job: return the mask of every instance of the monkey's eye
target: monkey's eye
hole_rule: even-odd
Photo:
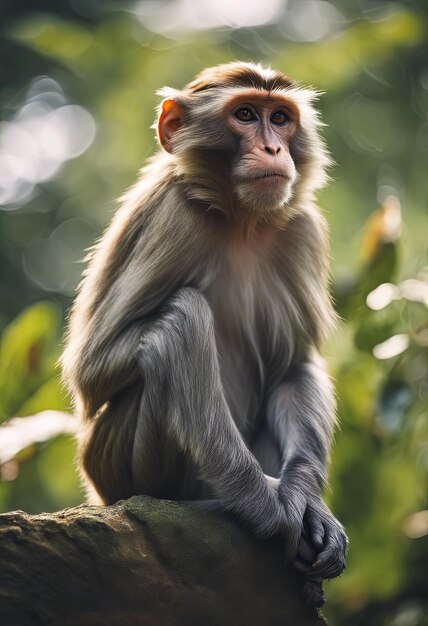
[[[290,117],[286,111],[281,110],[277,110],[272,114],[271,119],[272,123],[276,124],[277,125],[285,125],[290,121]]]
[[[247,107],[242,107],[244,108],[238,109],[235,113],[235,117],[240,121],[247,122],[252,121],[257,119],[257,118],[254,113],[251,109]]]

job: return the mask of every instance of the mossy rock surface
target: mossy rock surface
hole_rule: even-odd
[[[139,496],[107,507],[84,505],[56,513],[31,516],[19,511],[0,516],[0,625],[5,626],[61,625],[162,626],[320,626],[325,623],[317,612],[302,603],[299,593],[302,581],[292,568],[284,567],[280,541],[256,542],[234,523],[217,514],[196,510],[176,503]]]

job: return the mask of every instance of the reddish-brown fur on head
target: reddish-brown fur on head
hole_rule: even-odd
[[[200,74],[183,89],[187,92],[196,93],[219,87],[238,87],[251,88],[268,91],[280,88],[287,88],[295,86],[295,82],[291,79],[280,72],[264,68],[260,65],[255,65],[248,63],[241,63],[233,62],[226,64],[221,64],[214,67],[204,69]]]

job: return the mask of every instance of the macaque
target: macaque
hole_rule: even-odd
[[[315,192],[324,185],[330,160],[319,131],[321,123],[313,104],[316,94],[281,73],[258,65],[236,62],[205,69],[182,90],[162,88],[157,128],[161,150],[142,171],[139,181],[125,196],[109,228],[93,250],[70,317],[67,343],[62,361],[65,380],[83,424],[79,446],[82,469],[90,488],[104,504],[139,494],[178,500],[220,500],[221,506],[259,539],[279,534],[284,538],[284,556],[305,574],[308,583],[340,575],[345,565],[347,539],[343,529],[322,500],[335,420],[335,391],[317,350],[334,325],[335,316],[329,295],[329,255],[326,223],[315,203]]]

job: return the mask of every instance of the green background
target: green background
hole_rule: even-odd
[[[81,259],[114,213],[117,197],[134,181],[138,170],[155,148],[153,124],[157,90],[165,85],[181,87],[205,66],[236,59],[262,61],[323,92],[318,103],[326,126],[324,133],[336,164],[331,171],[332,182],[320,195],[320,204],[331,226],[334,298],[341,320],[337,333],[324,350],[337,385],[341,426],[335,440],[328,500],[348,531],[351,540],[348,567],[343,577],[327,584],[327,617],[338,626],[418,626],[428,624],[427,502],[428,294],[427,242],[428,154],[428,2],[281,0],[217,2],[181,0],[129,3],[74,0],[0,2],[0,329],[2,333],[0,368],[0,421],[49,409],[69,410],[69,401],[59,384],[56,361],[60,353],[63,324],[83,267]],[[41,437],[37,426],[28,422],[26,445],[11,455],[5,427],[0,430],[1,477],[0,510],[51,511],[83,501],[74,462],[75,448],[72,436]]]

